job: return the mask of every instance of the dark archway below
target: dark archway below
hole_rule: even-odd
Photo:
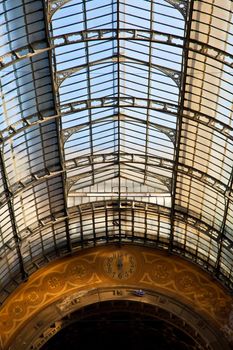
[[[204,349],[191,336],[187,334],[176,324],[174,319],[169,322],[162,319],[155,313],[154,315],[146,313],[143,307],[134,307],[136,303],[114,302],[102,302],[82,309],[78,312],[69,316],[64,322],[66,326],[46,343],[41,350],[61,350],[67,349],[72,350],[95,347],[103,349],[116,349],[125,348],[135,350],[148,350],[152,348],[158,350],[187,350]]]

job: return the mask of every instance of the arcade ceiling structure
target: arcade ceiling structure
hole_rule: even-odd
[[[81,249],[110,243],[135,244],[162,249],[196,263],[215,277],[231,291],[233,287],[233,188],[233,118],[232,99],[233,47],[233,2],[228,0],[154,0],[1,0],[0,95],[0,297],[1,303],[24,281],[35,271],[55,258],[71,254]]]

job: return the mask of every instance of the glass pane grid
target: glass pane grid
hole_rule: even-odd
[[[11,1],[2,1],[0,5],[3,32],[0,50],[0,133],[1,153],[0,212],[1,218],[0,231],[2,251],[6,265],[1,271],[4,283],[21,269],[32,271],[32,262],[36,260],[41,267],[47,256],[53,257],[68,253],[67,236],[71,239],[71,250],[86,243],[117,241],[151,243],[181,254],[221,276],[232,279],[232,185],[233,118],[232,109],[232,71],[233,61],[232,10],[228,1],[225,7],[219,2],[194,2],[190,32],[186,41],[186,16],[189,12],[189,0],[185,9],[164,0],[151,1],[139,0],[68,1],[63,5],[59,3],[47,3],[48,17],[45,16],[42,0],[26,2],[19,0],[16,5]],[[45,29],[49,26],[49,38]],[[97,203],[102,209],[96,210]]]

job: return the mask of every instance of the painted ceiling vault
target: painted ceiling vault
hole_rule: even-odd
[[[36,270],[57,257],[66,255],[83,248],[112,242],[121,243],[134,243],[167,250],[171,253],[181,255],[212,273],[229,289],[233,288],[233,107],[232,91],[233,79],[233,2],[229,0],[31,0],[0,0],[1,37],[0,46],[0,303],[23,281]]]

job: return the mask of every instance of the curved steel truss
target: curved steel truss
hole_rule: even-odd
[[[192,260],[212,273],[232,290],[233,284],[233,200],[233,111],[232,107],[233,39],[233,1],[155,0],[33,0],[1,1],[0,8],[3,17],[0,55],[0,267],[1,302],[27,276],[47,261],[88,245],[95,245],[109,242],[126,243],[132,242],[163,248]]]

